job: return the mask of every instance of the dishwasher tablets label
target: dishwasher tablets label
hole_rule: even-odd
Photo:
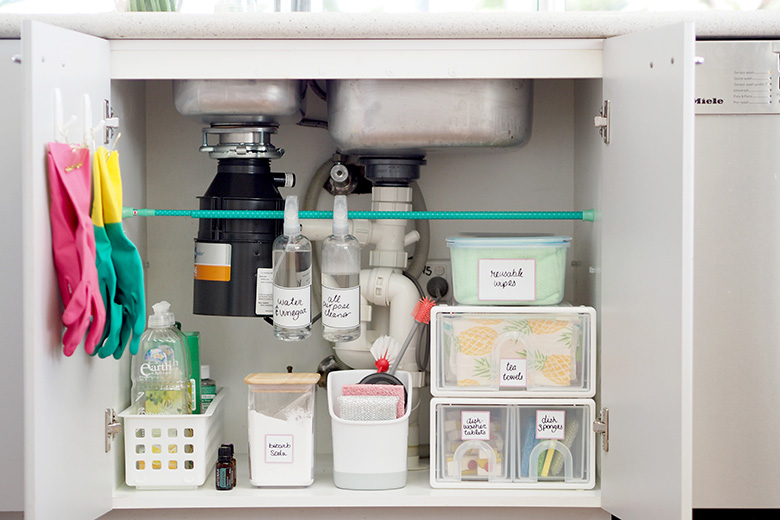
[[[565,436],[565,410],[537,410],[536,423],[536,439],[553,440],[564,440]]]
[[[490,440],[490,411],[463,411],[461,414],[461,440],[465,441],[474,439],[481,440]]]
[[[531,301],[536,300],[536,259],[480,259],[478,263],[478,301]]]

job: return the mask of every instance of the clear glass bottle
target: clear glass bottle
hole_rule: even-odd
[[[358,240],[348,233],[347,203],[346,196],[339,195],[334,198],[333,223],[333,234],[323,241],[322,246],[321,276],[322,280],[322,312],[323,338],[333,342],[343,342],[355,340],[360,336],[360,246]]]
[[[131,376],[131,401],[136,414],[191,414],[192,410],[189,374],[190,370],[190,360],[184,336],[175,328],[175,319],[168,302],[163,301],[153,305],[154,313],[148,318],[148,329],[141,335],[138,354],[132,357]]]
[[[297,196],[288,196],[285,202],[283,234],[274,241],[272,253],[273,287],[273,309],[274,334],[276,338],[289,341],[305,340],[311,334],[311,283],[312,249],[311,242],[300,233]]]

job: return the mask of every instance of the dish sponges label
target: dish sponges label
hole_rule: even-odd
[[[490,411],[463,411],[461,414],[461,440],[465,441],[474,439],[481,440],[490,440]]]
[[[537,410],[536,421],[536,429],[535,431],[536,439],[564,440],[565,436],[565,410]]]
[[[531,301],[536,300],[536,259],[480,259],[478,263],[478,301]]]
[[[265,453],[265,463],[293,463],[294,435],[265,435],[265,441],[266,448]]]
[[[500,387],[527,388],[526,368],[527,364],[526,359],[516,358],[504,358],[500,360]]]

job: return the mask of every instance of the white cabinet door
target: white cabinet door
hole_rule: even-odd
[[[609,39],[604,46],[604,98],[610,100],[610,143],[604,146],[602,245],[602,300],[601,329],[602,406],[609,408],[610,450],[602,455],[601,472],[604,509],[621,518],[635,520],[691,518],[692,376],[693,214],[694,32],[691,24]]]
[[[62,352],[61,303],[53,264],[48,206],[48,186],[46,170],[46,143],[54,140],[54,89],[59,88],[62,94],[64,119],[77,115],[77,122],[70,127],[70,142],[83,143],[83,95],[88,94],[91,100],[93,121],[86,124],[95,125],[100,117],[103,100],[110,97],[108,41],[26,20],[22,29],[23,101],[22,166],[23,296],[25,432],[25,518],[29,520],[57,519],[80,520],[95,518],[110,510],[113,484],[113,457],[105,452],[103,410],[110,407],[113,396],[115,360],[91,358],[81,348],[69,359]]]

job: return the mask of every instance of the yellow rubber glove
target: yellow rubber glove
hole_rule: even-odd
[[[145,328],[145,300],[142,262],[136,247],[125,235],[122,225],[122,188],[118,152],[114,151],[106,156],[105,169],[100,169],[104,224],[111,247],[111,256],[117,279],[115,300],[122,306],[122,323],[119,340],[112,354],[117,360],[121,357],[129,342],[130,353],[135,355],[138,351],[140,337]]]

